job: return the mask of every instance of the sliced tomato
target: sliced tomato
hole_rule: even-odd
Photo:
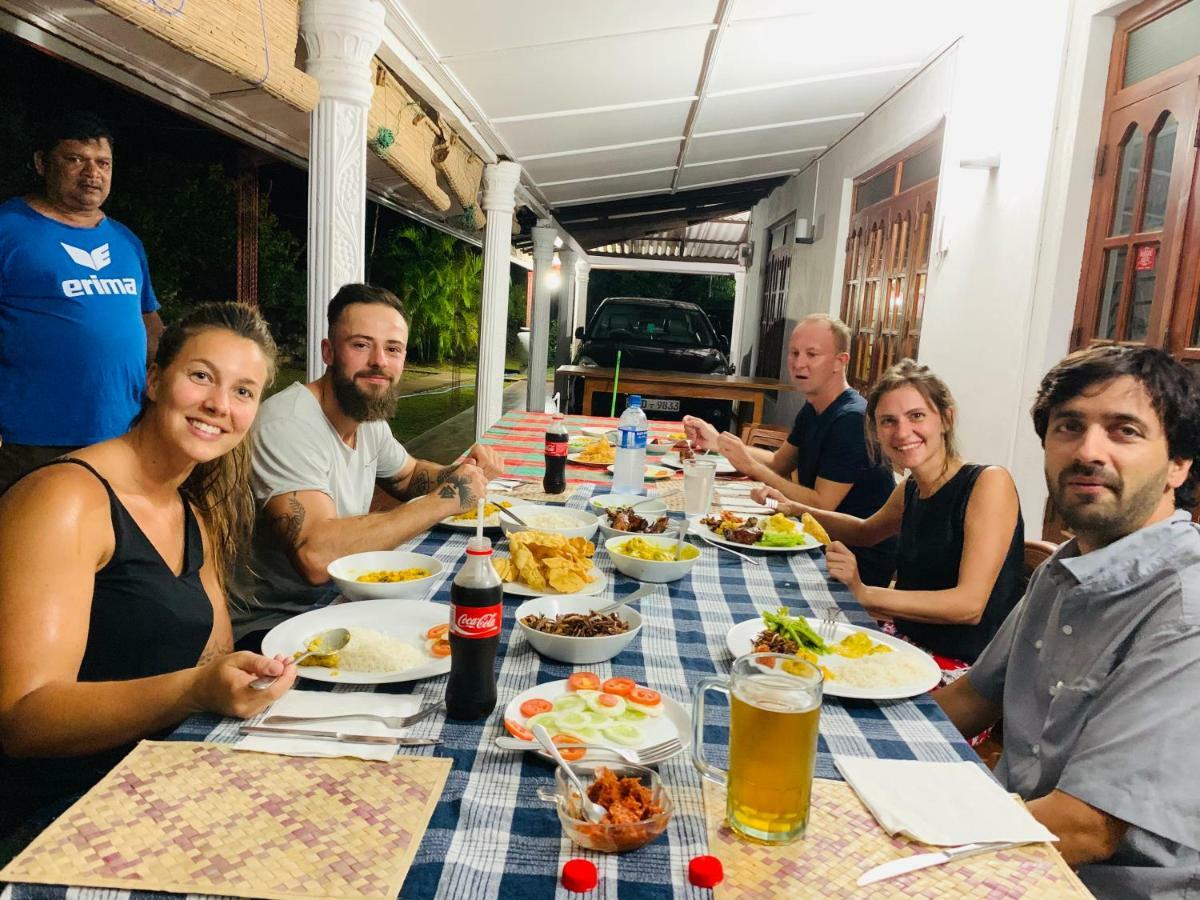
[[[522,715],[528,718],[543,713],[553,710],[553,705],[550,701],[539,698],[533,698],[526,701],[520,705],[519,710]]]
[[[430,648],[431,654],[436,657],[443,658],[451,655],[451,647],[450,642],[446,639],[440,639],[434,641]]]
[[[431,627],[425,634],[426,639],[431,640],[436,640],[448,637],[450,627],[448,623]]]
[[[605,693],[620,696],[628,696],[631,691],[636,687],[636,683],[632,679],[624,677],[614,677],[606,680],[603,684],[602,689]]]
[[[662,700],[661,696],[658,692],[646,687],[639,686],[635,686],[630,692],[628,696],[630,701],[636,704],[647,706],[654,706],[659,704]]]
[[[586,748],[582,746],[571,746],[574,745],[581,745],[583,742],[577,738],[566,734],[560,733],[554,735],[551,740],[559,749],[560,754],[566,762],[574,762],[583,758],[586,753]]]
[[[586,671],[572,673],[567,680],[567,688],[571,691],[579,691],[584,690],[599,691],[601,687],[601,682],[599,678],[595,673]]]
[[[519,740],[532,742],[534,739],[532,732],[515,722],[506,718],[504,721],[504,725],[507,731],[515,738]]]
[[[602,693],[596,697],[596,702],[600,705],[608,707],[614,707],[622,702],[621,698],[615,695]]]

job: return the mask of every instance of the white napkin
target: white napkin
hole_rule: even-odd
[[[487,488],[488,492],[509,492],[524,483],[518,479],[494,479],[488,483]]]
[[[369,713],[381,715],[407,715],[417,712],[421,699],[415,696],[364,692],[338,693],[291,690],[264,712],[246,724],[256,725],[270,715],[311,716],[343,715],[355,713]],[[314,757],[355,757],[365,760],[390,761],[398,751],[399,746],[341,742],[299,737],[244,735],[233,745],[234,749],[283,755]],[[325,732],[376,735],[402,735],[404,730],[390,729],[377,720],[365,719],[340,719],[334,722],[302,722],[263,726],[282,728],[298,728]]]
[[[882,827],[891,835],[901,834],[928,845],[953,846],[970,843],[1055,841],[1056,837],[1032,816],[1025,807],[1008,794],[976,764],[965,762],[934,762],[839,757],[834,758],[838,769]]]

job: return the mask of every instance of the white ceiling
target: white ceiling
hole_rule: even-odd
[[[796,173],[845,134],[928,61],[957,38],[963,0],[609,0],[524,0],[520,3],[471,0],[384,0],[392,33],[459,109],[494,153],[522,163],[531,192],[555,208]]]

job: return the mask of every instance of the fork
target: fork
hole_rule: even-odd
[[[821,638],[826,641],[832,641],[836,635],[839,622],[839,612],[837,608],[833,607],[828,607],[821,611],[821,618],[818,629],[818,633]]]
[[[701,534],[695,535],[705,543],[725,552],[730,553],[742,559],[751,564],[760,566],[765,564],[765,560],[747,555],[739,552],[720,544],[717,544]]]
[[[368,713],[343,714],[324,716],[307,716],[269,715],[261,721],[263,725],[334,721],[352,719],[368,719],[380,722],[389,728],[398,729],[418,723],[442,708],[442,701],[438,700],[420,709],[415,713],[405,716],[390,716]]]
[[[683,749],[680,739],[672,738],[655,745],[637,750],[596,743],[573,744],[569,746],[581,746],[591,750],[601,750],[612,753],[632,764],[639,765],[653,765],[669,757]],[[538,750],[536,744],[505,736],[495,738],[496,745],[502,749],[517,750]]]

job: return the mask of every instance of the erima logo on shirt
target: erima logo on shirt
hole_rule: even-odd
[[[135,295],[139,293],[135,278],[100,278],[93,275],[88,278],[64,280],[61,284],[65,296],[72,297],[87,295]],[[61,245],[73,262],[98,272],[111,264],[109,244],[105,243],[91,252],[60,242]]]

